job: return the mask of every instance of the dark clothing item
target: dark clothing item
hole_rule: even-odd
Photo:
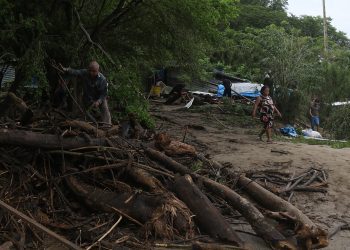
[[[82,69],[78,70],[72,69],[68,69],[67,73],[72,76],[80,77],[83,82],[83,93],[84,105],[89,106],[93,103],[97,101],[101,104],[103,103],[107,96],[107,90],[108,84],[106,78],[102,75],[104,74],[98,73],[97,79],[91,79],[89,73],[87,69]]]
[[[231,86],[232,86],[231,82],[227,79],[224,79],[223,82],[223,84],[225,88],[223,96],[232,97],[232,91]]]
[[[320,107],[320,103],[316,102],[312,102],[310,107],[311,111],[311,115],[314,116],[319,116]]]
[[[91,79],[89,73],[87,69],[76,70],[72,69],[68,69],[67,74],[76,77],[80,77],[83,82],[83,100],[85,108],[89,109],[94,102],[98,101],[100,105],[99,106],[101,113],[101,119],[103,123],[111,124],[111,115],[108,107],[107,96],[107,90],[108,84],[106,78],[100,72],[96,78],[97,79]]]

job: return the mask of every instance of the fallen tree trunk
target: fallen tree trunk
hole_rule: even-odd
[[[156,150],[155,150],[148,147],[144,148],[145,152],[150,158],[159,162],[172,171],[176,173],[179,173],[183,175],[187,174],[191,174],[191,170],[190,170],[185,166],[175,161],[171,158],[160,152]]]
[[[262,213],[251,203],[246,199],[242,197],[231,189],[221,184],[211,180],[211,179],[194,174],[191,174],[189,169],[185,166],[173,160],[169,157],[165,155],[158,151],[148,148],[144,150],[151,158],[163,164],[164,166],[173,171],[184,175],[189,174],[196,179],[200,180],[207,188],[227,201],[230,205],[241,213],[245,217],[252,227],[255,232],[265,240],[272,244],[272,245],[278,249],[296,249],[296,247],[292,244],[286,241],[286,239],[281,233],[277,231],[272,224],[268,222]],[[220,165],[216,162],[217,166]]]
[[[322,229],[316,225],[304,214],[297,208],[290,203],[286,201],[269,191],[265,189],[255,182],[245,176],[241,176],[238,181],[238,184],[255,200],[261,205],[265,208],[270,210],[274,212],[279,212],[288,214],[288,216],[294,220],[298,226],[297,232],[297,236],[304,246],[304,248],[309,249],[322,248],[328,246],[328,241],[327,232]]]
[[[199,189],[193,182],[191,177],[188,174],[183,177],[179,177],[175,179],[174,188],[177,195],[180,199],[186,203],[186,204],[195,215],[194,219],[199,227],[201,231],[208,233],[211,237],[226,241],[227,242],[233,243],[238,246],[244,246],[244,243],[235,232],[231,227],[225,220],[221,214],[214,206],[209,200]]]
[[[272,224],[267,221],[265,217],[253,204],[243,197],[238,194],[234,191],[226,186],[225,186],[210,179],[204,178],[203,183],[207,189],[214,193],[218,195],[231,205],[235,209],[241,213],[242,215],[248,222],[256,233],[272,245],[274,249],[284,249],[295,250],[298,248],[292,243],[287,241],[287,240]]]
[[[187,207],[175,197],[169,193],[167,194],[152,195],[144,192],[140,193],[131,193],[125,192],[117,193],[103,190],[99,188],[88,185],[79,181],[75,178],[69,175],[66,180],[68,186],[76,196],[80,197],[90,208],[97,210],[112,213],[118,212],[125,217],[134,222],[136,221],[138,225],[143,225],[146,236],[150,233],[155,233],[155,236],[160,236],[166,239],[173,239],[174,235],[189,237],[193,237],[193,223],[191,219],[191,215]]]
[[[33,147],[49,149],[70,149],[83,147],[90,146],[107,146],[106,140],[102,139],[90,139],[79,137],[75,137],[63,138],[56,135],[42,134],[28,131],[16,130],[0,129],[0,145],[15,145]]]
[[[328,241],[327,234],[324,230],[317,226],[304,214],[298,209],[289,202],[284,200],[278,196],[264,188],[254,181],[244,176],[239,176],[231,169],[223,167],[220,163],[206,159],[203,155],[197,155],[198,158],[208,163],[214,168],[221,171],[225,174],[233,178],[238,178],[238,184],[256,201],[261,205],[267,209],[271,210],[275,212],[287,213],[289,216],[289,218],[295,218],[295,224],[300,226],[296,231],[298,237],[301,245],[306,249],[310,249],[321,248],[325,247],[329,244]]]

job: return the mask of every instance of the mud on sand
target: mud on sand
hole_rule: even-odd
[[[240,125],[225,122],[225,118],[231,114],[215,114],[191,112],[184,110],[179,110],[178,107],[160,106],[152,110],[157,122],[157,128],[161,131],[165,131],[177,140],[182,140],[186,131],[185,142],[195,146],[200,151],[211,156],[215,160],[225,164],[230,164],[236,171],[247,172],[272,169],[288,173],[300,173],[313,167],[325,170],[329,175],[328,181],[329,185],[327,194],[299,192],[294,195],[290,202],[299,208],[315,222],[331,231],[339,225],[350,221],[350,149],[334,149],[328,146],[308,145],[277,141],[272,145],[256,140],[258,128],[248,115],[244,123]],[[340,232],[333,237],[327,250],[339,250],[350,249],[350,231],[344,231]],[[269,249],[262,241],[256,240],[256,249]],[[281,151],[285,153],[271,152],[273,151]],[[252,237],[246,235],[242,237]]]

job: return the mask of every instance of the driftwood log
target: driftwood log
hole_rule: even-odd
[[[328,239],[327,232],[318,226],[313,223],[310,219],[297,208],[290,203],[284,200],[273,193],[267,190],[261,186],[257,183],[244,176],[241,176],[238,181],[238,184],[255,200],[261,205],[265,208],[274,212],[279,212],[283,216],[288,215],[289,218],[295,220],[295,224],[298,225],[297,231],[297,237],[299,241],[305,249],[313,249],[326,247],[329,244]]]
[[[41,148],[50,149],[70,149],[83,147],[90,146],[107,146],[107,143],[105,139],[84,138],[80,137],[73,137],[63,138],[57,135],[43,134],[27,131],[18,130],[0,129],[0,145],[19,145],[24,146]]]
[[[191,237],[193,232],[193,223],[188,208],[179,200],[171,194],[156,195],[148,194],[144,192],[140,193],[134,193],[124,192],[118,193],[104,190],[89,185],[79,181],[75,178],[69,175],[66,179],[66,183],[73,193],[91,208],[97,210],[112,213],[118,213],[133,222],[144,227],[146,234],[152,233],[165,239],[173,239],[174,235],[179,235],[187,237]]]
[[[114,126],[110,129],[106,131],[103,130],[98,128],[99,127],[94,126],[87,122],[78,120],[68,120],[60,124],[61,126],[66,127],[71,127],[80,129],[88,133],[89,134],[94,135],[97,137],[108,137],[112,136],[117,135],[119,131],[119,127],[118,126]]]
[[[280,212],[282,217],[291,219],[294,218],[294,223],[299,226],[296,231],[298,240],[299,240],[299,245],[303,246],[306,249],[310,249],[321,248],[326,247],[329,243],[327,235],[327,232],[322,229],[316,225],[301,211],[293,205],[271,192],[261,186],[257,183],[250,179],[244,176],[238,176],[232,169],[223,167],[220,163],[206,159],[201,155],[197,155],[198,158],[207,162],[214,168],[221,171],[225,174],[233,178],[238,178],[238,185],[252,197],[258,203],[265,208],[274,212]]]
[[[221,214],[214,206],[209,200],[206,195],[201,192],[197,186],[193,183],[192,178],[188,175],[182,177],[178,177],[175,179],[174,188],[175,192],[180,199],[186,203],[186,204],[195,215],[194,219],[201,230],[209,234],[211,237],[220,239],[221,240],[232,243],[238,246],[244,246],[244,243],[235,232]]]
[[[163,164],[164,166],[173,171],[184,175],[189,174],[194,178],[200,181],[210,190],[224,199],[233,207],[237,210],[245,217],[252,227],[255,232],[259,235],[265,240],[278,249],[297,249],[292,243],[287,242],[286,238],[278,231],[274,227],[271,223],[269,223],[261,212],[251,203],[246,199],[242,197],[231,189],[227,187],[208,178],[200,176],[195,174],[191,174],[191,171],[185,166],[175,161],[169,157],[158,151],[154,150],[150,148],[146,148],[145,151],[149,157]]]

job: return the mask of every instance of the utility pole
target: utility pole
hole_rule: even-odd
[[[325,55],[327,58],[328,52],[328,31],[327,24],[326,7],[326,0],[323,0],[323,17],[324,21],[323,19],[324,31],[324,47]]]

